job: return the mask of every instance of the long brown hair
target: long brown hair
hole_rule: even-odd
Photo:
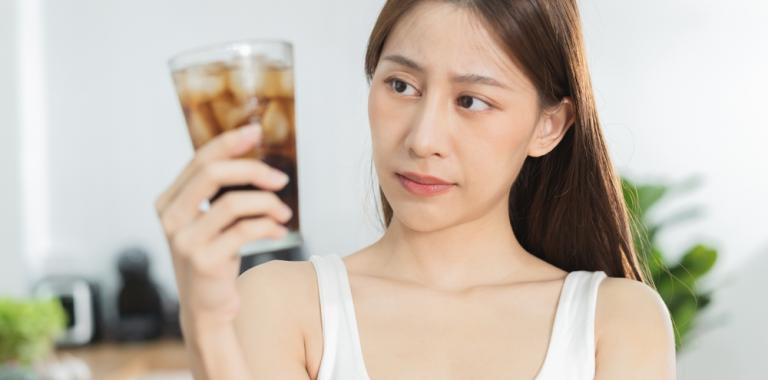
[[[524,248],[538,257],[566,271],[585,270],[594,271],[601,270],[614,277],[623,277],[648,282],[650,278],[645,267],[640,264],[633,244],[628,212],[622,195],[620,178],[616,174],[609,156],[598,118],[586,60],[578,8],[575,0],[441,0],[468,9],[480,17],[512,60],[521,67],[537,89],[540,106],[555,105],[567,96],[573,100],[576,115],[575,122],[555,149],[542,157],[527,157],[510,191],[509,206],[510,222],[516,237]],[[365,73],[370,84],[386,39],[398,21],[421,0],[388,0],[383,7],[369,39],[365,60]],[[393,209],[379,186],[385,227],[392,223]]]

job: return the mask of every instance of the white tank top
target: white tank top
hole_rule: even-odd
[[[576,271],[568,273],[561,289],[548,348],[544,361],[535,379],[540,380],[561,379],[582,380],[593,379],[595,370],[595,346],[594,331],[595,308],[599,284],[606,275],[603,271]],[[323,335],[323,351],[317,380],[370,380],[364,362],[347,270],[342,258],[337,255],[313,255],[308,259],[313,263],[317,276]]]

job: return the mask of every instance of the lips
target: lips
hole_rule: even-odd
[[[401,185],[411,194],[422,197],[431,197],[446,193],[455,187],[456,183],[451,183],[437,177],[418,174],[411,172],[406,172],[402,173],[395,173]]]
[[[438,177],[422,174],[411,172],[402,172],[397,174],[407,178],[412,181],[424,185],[452,185],[456,183],[454,183],[444,180]]]

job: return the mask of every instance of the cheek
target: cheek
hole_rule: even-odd
[[[384,112],[385,106],[382,102],[381,96],[378,93],[376,87],[372,86],[369,91],[368,102],[368,108],[369,126],[370,126],[372,135],[375,136],[380,128],[380,124],[382,120],[381,116]],[[376,138],[374,136],[373,141],[376,142]]]
[[[370,121],[375,124],[382,120],[382,116],[390,112],[391,107],[388,103],[386,95],[381,87],[375,83],[370,87],[368,102]]]
[[[490,144],[486,149],[499,156],[507,159],[505,164],[507,165],[519,162],[525,159],[533,133],[534,133],[537,120],[537,113],[534,104],[526,102],[522,102],[519,104],[515,104],[504,112],[499,114],[498,119],[491,124],[493,127],[488,129],[488,133],[485,140]]]
[[[390,95],[386,93],[386,89],[381,86],[374,83],[369,90],[368,103],[368,113],[371,138],[373,160],[377,171],[381,173],[387,172],[390,168],[382,167],[387,161],[387,157],[393,155],[397,147],[397,140],[398,130],[404,127],[401,120],[403,113],[397,106]],[[387,186],[383,182],[381,186]],[[385,182],[384,178],[379,180]]]
[[[390,94],[384,84],[378,84],[374,83],[371,87],[369,94],[368,104],[369,122],[374,143],[397,136],[399,132],[407,127],[409,116],[409,108],[403,103]]]
[[[506,116],[493,121],[485,119],[477,130],[483,132],[474,134],[471,139],[467,137],[468,144],[464,145],[467,149],[462,156],[467,164],[466,168],[470,171],[469,176],[475,184],[475,189],[479,183],[484,192],[506,191],[514,181],[527,155],[528,146],[533,130],[533,120],[528,118],[518,118]]]

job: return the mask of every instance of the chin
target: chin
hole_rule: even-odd
[[[393,211],[392,223],[400,223],[405,229],[417,232],[431,232],[441,230],[451,226],[455,224],[453,215],[446,213],[445,207],[440,208],[435,205],[427,205],[410,202],[394,202],[390,201]]]

